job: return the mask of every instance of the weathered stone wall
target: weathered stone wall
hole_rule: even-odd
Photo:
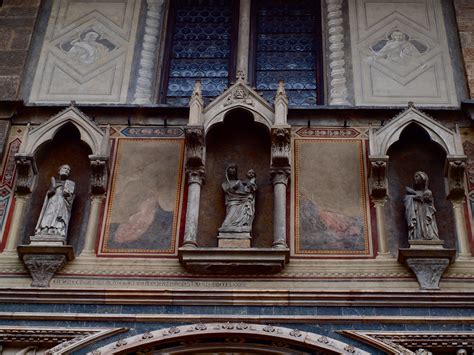
[[[36,19],[40,3],[40,0],[4,0],[2,6],[0,6],[0,100],[14,100],[17,98],[28,50]]]
[[[471,0],[454,0],[454,2],[462,49],[464,59],[471,99],[474,99],[474,2]]]

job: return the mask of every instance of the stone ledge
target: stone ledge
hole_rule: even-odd
[[[407,259],[414,258],[422,258],[433,259],[433,258],[437,259],[441,258],[445,259],[449,259],[449,264],[453,263],[455,259],[456,251],[455,249],[429,249],[407,248],[399,248],[398,261],[403,264],[406,264]]]
[[[186,270],[192,273],[198,274],[243,275],[270,274],[280,273],[289,261],[289,248],[284,248],[280,249],[274,248],[220,248],[179,248],[178,253],[180,261]]]

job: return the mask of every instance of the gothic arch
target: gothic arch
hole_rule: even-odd
[[[370,156],[386,156],[389,148],[398,141],[402,132],[411,124],[415,124],[425,130],[432,140],[440,145],[445,151],[448,156],[459,156],[464,155],[462,144],[458,128],[454,131],[446,127],[431,117],[418,110],[411,104],[406,110],[399,115],[393,118],[388,124],[377,130],[372,128],[369,132]]]
[[[68,124],[72,124],[80,133],[80,139],[90,147],[93,156],[108,157],[109,153],[109,131],[103,132],[97,125],[92,122],[90,118],[73,105],[67,108],[37,127],[31,129],[28,127],[24,134],[21,146],[18,154],[25,156],[34,156],[39,147],[45,143],[50,142],[61,128]]]
[[[111,343],[92,352],[94,355],[107,354],[121,354],[146,347],[157,346],[164,343],[190,340],[200,338],[209,338],[223,336],[229,337],[233,336],[238,337],[264,338],[275,343],[293,344],[313,353],[323,351],[330,354],[353,354],[364,355],[369,353],[360,349],[356,348],[349,344],[321,335],[309,332],[305,332],[295,329],[267,325],[240,323],[229,323],[214,323],[186,325],[162,329],[137,335]]]

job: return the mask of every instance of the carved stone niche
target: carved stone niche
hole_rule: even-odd
[[[237,81],[205,108],[202,98],[200,82],[197,82],[190,100],[189,124],[186,130],[186,167],[188,186],[188,194],[184,242],[178,252],[180,261],[189,272],[201,274],[272,274],[280,272],[289,260],[289,250],[286,243],[286,187],[291,172],[290,159],[290,129],[287,123],[287,110],[288,100],[281,81],[273,107],[249,86],[240,72]],[[235,162],[242,169],[256,168],[258,190],[257,188],[256,218],[253,224],[253,230],[264,231],[269,238],[260,236],[258,241],[250,240],[250,227],[241,233],[228,231],[219,227],[223,220],[223,201],[221,187],[224,167],[231,162]],[[257,155],[252,158],[256,166],[247,166],[248,156],[253,154],[256,146],[269,148],[262,156]],[[273,190],[273,212],[267,208],[271,203],[266,204],[265,210],[258,215],[259,203],[272,196]],[[233,146],[228,155],[221,147],[218,142]],[[264,215],[274,225],[273,232],[262,219]],[[201,198],[201,190],[207,172],[206,185],[202,192],[205,198]],[[266,184],[265,175],[272,179],[272,185]],[[254,139],[247,147],[245,139]],[[263,131],[261,139],[255,139]],[[270,166],[265,167],[270,159]]]
[[[463,216],[444,199],[445,195],[455,207],[455,201],[463,200],[465,192],[464,178],[465,160],[458,128],[453,131],[431,117],[415,108],[410,102],[408,108],[394,118],[386,125],[378,129],[371,129],[369,134],[371,171],[370,180],[371,196],[376,208],[379,249],[388,254],[388,240],[384,228],[390,228],[392,239],[392,254],[398,249],[398,261],[411,269],[414,273],[422,290],[437,290],[442,275],[455,258],[456,250],[451,248],[455,243],[454,239],[456,234],[460,255],[464,254],[465,237]],[[433,192],[428,194],[435,197],[434,205],[438,210],[436,214],[448,222],[439,225],[439,232],[434,232],[435,236],[411,236],[409,241],[404,209],[404,186],[409,186],[413,181],[413,174],[421,170],[427,172],[425,181],[428,185],[428,176],[433,178],[429,185]],[[387,200],[391,211],[390,220],[385,221],[383,206]],[[444,242],[438,238],[445,238],[448,248],[444,248]],[[447,178],[448,183],[445,187],[444,174]],[[409,243],[409,248],[404,247]],[[443,173],[443,163],[445,168]]]
[[[53,146],[44,143],[54,142],[71,154],[78,154],[82,159],[76,159],[75,163],[79,170],[71,174],[77,177],[80,172],[81,177],[75,184],[71,181],[76,198],[73,204],[71,219],[67,221],[66,230],[77,213],[83,211],[89,193],[88,188],[90,179],[90,194],[95,195],[100,195],[106,192],[108,175],[109,139],[109,128],[103,131],[98,127],[72,103],[69,107],[39,126],[32,129],[28,126],[23,137],[19,152],[15,157],[18,172],[16,190],[17,195],[28,195],[35,190],[32,196],[32,200],[42,200],[44,195],[39,188],[45,189],[51,176],[52,162],[58,162],[64,158],[55,155]],[[34,234],[30,234],[27,245],[19,245],[17,249],[19,256],[30,273],[33,287],[48,287],[51,279],[65,264],[75,258],[73,246],[65,233],[48,232],[44,233],[36,230]],[[42,215],[35,212],[35,206],[23,219],[36,220]],[[38,171],[36,164],[37,160],[40,168],[40,162],[50,162],[42,167],[49,171]],[[88,224],[97,219],[83,216]],[[76,224],[77,236],[76,241],[78,242],[80,226]],[[71,146],[70,140],[72,136],[78,140]],[[81,198],[81,205],[77,205],[79,191]],[[36,187],[36,179],[40,181],[42,186]],[[90,165],[90,177],[85,173]],[[23,221],[14,221],[14,223],[26,223]],[[57,137],[62,137],[58,142]],[[39,173],[43,174],[38,178]]]

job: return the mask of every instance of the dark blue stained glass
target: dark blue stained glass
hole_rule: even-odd
[[[228,78],[228,63],[227,59],[207,59],[203,60],[189,59],[174,59],[171,64],[169,76],[172,77],[192,77],[196,78],[213,77],[219,77]]]
[[[272,103],[279,80],[284,80],[287,93],[289,97],[289,105],[294,106],[314,106],[317,102],[316,92],[317,86],[316,77],[317,71],[321,69],[321,65],[317,62],[316,43],[317,29],[319,21],[317,8],[319,1],[297,0],[288,1],[282,0],[257,0],[257,42],[256,65],[256,87],[266,99]]]
[[[194,78],[169,78],[167,97],[176,97],[183,96],[188,98],[191,96],[196,79]],[[217,96],[224,91],[227,86],[228,82],[228,78],[205,78],[201,79],[202,91],[203,96],[208,97],[213,97]]]
[[[291,71],[287,72],[281,71],[257,71],[256,75],[257,81],[257,90],[271,90],[276,91],[278,84],[278,80],[285,80],[285,86],[286,90],[309,90],[316,91],[316,80],[314,76],[312,71]]]
[[[278,71],[283,70],[298,70],[315,71],[315,52],[257,52],[257,70],[274,70]]]
[[[298,37],[293,34],[258,34],[258,47],[259,51],[288,51],[293,52],[297,51],[310,52],[314,50],[314,38],[312,34],[300,34]]]
[[[186,0],[181,0],[176,2],[176,10],[175,25],[173,31],[171,55],[166,102],[171,105],[184,106],[188,104],[196,80],[201,79],[203,97],[208,98],[217,96],[223,92],[228,85],[231,31],[232,19],[232,1],[226,0],[202,0],[198,1]]]

